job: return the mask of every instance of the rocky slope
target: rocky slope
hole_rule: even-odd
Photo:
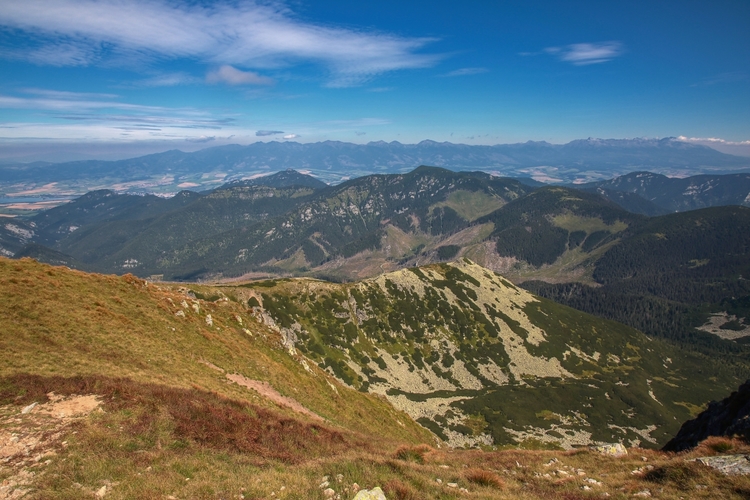
[[[702,441],[713,436],[729,437],[738,436],[747,439],[750,435],[750,379],[729,396],[721,401],[714,401],[709,404],[707,409],[701,413],[694,419],[684,423],[677,435],[664,446],[663,450],[677,452],[696,447]]]
[[[619,324],[598,319],[533,296],[498,275],[465,259],[451,263],[397,271],[352,284],[340,285],[304,278],[254,283],[236,289],[272,328],[279,329],[289,347],[298,349],[343,382],[360,390],[384,395],[394,405],[453,445],[506,444],[536,441],[566,447],[601,442],[621,441],[649,446],[662,444],[690,414],[690,410],[704,404],[720,385],[725,387],[735,379],[728,373],[714,372],[715,380],[707,382],[694,374],[705,371],[709,360],[680,351]]]

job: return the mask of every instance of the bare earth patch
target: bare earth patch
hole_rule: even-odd
[[[725,329],[719,328],[723,325],[731,321],[738,321],[737,317],[733,315],[729,315],[725,312],[714,314],[712,314],[707,323],[697,328],[698,329],[718,336],[721,338],[729,340],[733,340],[747,336],[750,336],[750,325],[744,325],[744,328],[739,330]]]
[[[257,392],[262,396],[276,403],[308,416],[316,421],[324,422],[323,418],[301,405],[300,403],[293,399],[282,395],[271,386],[268,382],[262,381],[252,380],[238,374],[227,374],[226,378],[242,386],[253,390]]]
[[[65,441],[60,442],[68,427],[72,422],[85,417],[100,406],[99,397],[94,395],[74,395],[66,397],[48,393],[49,402],[41,404],[34,403],[24,408],[13,405],[0,406],[0,475],[5,477],[0,486],[0,500],[4,500],[20,498],[27,493],[27,487],[36,475],[43,473],[44,469],[57,454],[56,448],[67,445]]]

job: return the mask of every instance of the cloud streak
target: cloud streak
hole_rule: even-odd
[[[618,41],[605,41],[607,42],[589,43],[582,43],[572,44],[561,47],[550,47],[543,49],[547,53],[556,56],[562,61],[578,66],[604,63],[616,58],[624,53],[624,47],[622,43]]]
[[[711,137],[707,138],[697,138],[693,137],[691,138],[684,136],[678,136],[677,140],[684,142],[688,142],[695,143],[711,145],[712,144],[716,144],[732,146],[750,146],[750,140],[740,141],[729,141],[719,138],[715,138]]]
[[[405,69],[430,67],[438,63],[444,56],[418,52],[436,39],[428,38],[410,38],[388,34],[318,25],[301,21],[280,3],[258,3],[250,1],[204,3],[157,0],[28,0],[0,2],[0,25],[23,33],[26,43],[22,46],[0,48],[0,56],[24,59],[42,65],[71,66],[95,65],[110,57],[127,57],[145,61],[164,59],[193,59],[220,68],[215,77],[225,82],[253,83],[251,76],[241,77],[229,70],[220,71],[226,67],[245,73],[238,68],[265,70],[312,62],[322,65],[331,73],[327,86],[343,87],[361,84],[382,73]],[[253,72],[256,78],[265,78]]]
[[[239,70],[229,65],[224,65],[217,69],[208,73],[207,78],[207,83],[223,83],[234,86],[241,85],[271,85],[275,82],[273,79],[260,75],[254,72]]]
[[[489,72],[488,68],[478,67],[469,67],[467,68],[463,68],[455,70],[445,74],[442,76],[449,77],[466,76],[471,75],[475,75]]]
[[[282,131],[270,130],[259,130],[254,134],[258,137],[272,136],[275,135],[284,134],[284,132]]]

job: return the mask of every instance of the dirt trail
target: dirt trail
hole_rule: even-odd
[[[300,403],[293,399],[282,395],[271,386],[268,382],[262,381],[252,380],[238,374],[227,374],[226,378],[244,387],[254,390],[264,397],[276,403],[308,416],[317,421],[324,422],[323,418],[301,405]]]

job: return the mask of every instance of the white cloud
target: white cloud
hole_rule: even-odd
[[[284,135],[283,138],[288,140],[289,139],[294,139],[300,137],[299,135],[295,134],[287,134],[289,135]]]
[[[208,136],[202,135],[198,137],[192,137],[184,139],[189,142],[196,143],[204,143],[212,141],[213,141],[217,138],[214,136]]]
[[[305,23],[296,17],[283,5],[275,2],[229,1],[203,3],[181,0],[7,0],[0,3],[0,25],[20,31],[30,41],[27,48],[19,50],[17,42],[12,48],[0,49],[0,55],[7,57],[23,57],[38,64],[65,65],[92,65],[109,57],[122,56],[143,60],[188,58],[213,65],[260,69],[276,68],[302,62],[314,62],[326,66],[332,74],[328,86],[340,87],[360,84],[379,74],[400,69],[430,67],[444,56],[417,52],[435,39],[415,38]]]
[[[470,67],[466,68],[463,68],[452,71],[442,76],[450,77],[463,76],[481,74],[490,71],[486,68],[480,67]]]
[[[262,76],[254,72],[244,71],[239,70],[229,65],[224,65],[216,70],[209,72],[206,79],[210,83],[224,83],[235,86],[238,85],[270,85],[274,83],[273,79]]]
[[[719,138],[715,138],[711,137],[707,138],[697,138],[693,137],[691,138],[684,136],[678,136],[676,139],[683,142],[690,142],[704,144],[719,144],[733,146],[750,146],[750,140],[740,141],[729,141]]]
[[[622,43],[618,41],[606,41],[608,42],[588,43],[581,43],[573,44],[562,47],[549,47],[543,50],[547,53],[557,56],[560,60],[571,63],[575,65],[585,65],[596,64],[606,62],[624,53],[624,47]]]

